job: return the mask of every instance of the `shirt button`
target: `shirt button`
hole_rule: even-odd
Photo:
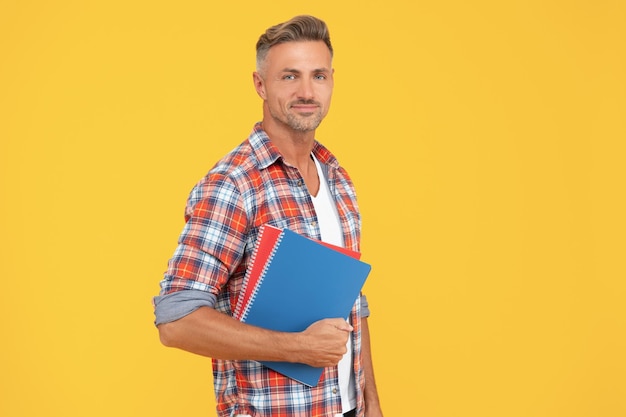
[[[337,390],[335,387],[332,391],[333,394],[337,394]]]

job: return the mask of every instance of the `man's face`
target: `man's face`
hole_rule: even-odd
[[[296,131],[303,132],[315,130],[327,114],[330,104],[333,86],[333,74],[331,53],[323,41],[305,41],[303,42],[289,42],[273,46],[268,52],[264,64],[259,73],[255,73],[255,85],[260,96],[265,100],[265,104],[274,122],[285,125]]]

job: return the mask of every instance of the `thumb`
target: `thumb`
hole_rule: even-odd
[[[343,331],[347,331],[348,332],[353,331],[353,326],[352,326],[346,321],[342,319],[338,319],[336,324],[335,325],[336,328]]]

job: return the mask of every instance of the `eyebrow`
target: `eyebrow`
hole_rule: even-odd
[[[303,72],[299,70],[294,68],[285,68],[281,71],[283,72],[287,72],[291,73],[300,74]],[[330,70],[326,68],[317,68],[319,69],[315,69],[311,72],[317,73],[322,72],[329,72]]]

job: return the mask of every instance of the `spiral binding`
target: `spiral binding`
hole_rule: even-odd
[[[249,262],[249,266],[244,276],[243,283],[240,294],[237,301],[233,315],[236,319],[242,320],[241,315],[242,308],[244,308],[243,304],[244,302],[245,296],[253,268],[252,267],[255,263],[263,233],[265,230],[265,225],[261,225],[254,248],[251,256]]]
[[[246,321],[250,308],[254,302],[257,294],[262,284],[268,268],[271,264],[278,247],[279,247],[282,239],[285,234],[281,231],[277,239],[273,245],[270,253],[264,265],[263,264],[263,269],[259,276],[259,277],[255,284],[250,297],[247,303],[243,307],[242,315],[240,320],[244,322]]]
[[[242,287],[237,300],[232,316],[243,322],[243,313],[248,310],[248,306],[253,300],[251,296],[258,286],[257,278],[265,274],[263,269],[259,270],[263,265],[256,265],[257,258],[259,258],[259,252],[263,252],[262,259],[266,256],[268,261],[271,260],[275,246],[282,236],[282,230],[268,224],[260,225],[259,233],[243,280]],[[267,260],[263,259],[260,262]]]

